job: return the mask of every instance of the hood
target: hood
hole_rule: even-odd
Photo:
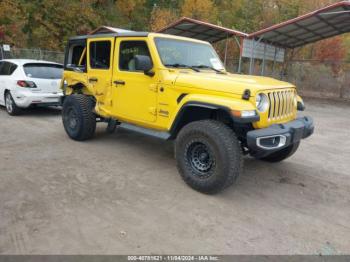
[[[244,90],[249,89],[254,94],[258,91],[270,89],[291,88],[295,86],[292,84],[267,77],[244,75],[226,73],[228,74],[218,74],[214,72],[207,72],[203,71],[201,72],[179,71],[178,75],[175,82],[175,85],[184,87],[201,89],[210,90],[217,92],[222,92],[240,95],[243,94]]]

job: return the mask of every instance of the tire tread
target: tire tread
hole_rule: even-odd
[[[79,107],[78,110],[79,108],[80,115],[79,116],[82,122],[82,124],[81,131],[75,136],[73,136],[67,132],[70,137],[75,140],[79,141],[83,141],[92,138],[95,133],[96,127],[96,116],[92,110],[93,110],[94,106],[94,101],[88,96],[79,94],[75,94],[67,97],[63,104],[63,108],[67,103],[72,103]],[[62,113],[63,114],[64,112],[64,107]]]
[[[185,182],[195,189],[199,191],[204,193],[211,194],[217,193],[222,190],[234,184],[238,177],[241,172],[243,165],[243,159],[240,145],[238,140],[233,130],[223,123],[215,120],[202,120],[193,122],[185,126],[180,132],[177,138],[177,143],[176,147],[178,151],[178,141],[183,141],[189,134],[198,132],[197,133],[207,136],[211,139],[217,137],[221,138],[216,140],[220,147],[226,147],[226,151],[228,154],[229,169],[228,169],[224,179],[218,183],[215,187],[208,186],[208,187],[202,185],[204,184],[197,183],[189,176],[186,173],[181,166],[182,165],[180,161],[177,161],[177,166],[180,173]],[[176,152],[176,158],[181,157],[179,152]]]

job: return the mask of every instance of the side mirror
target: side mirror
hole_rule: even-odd
[[[149,56],[139,55],[137,55],[134,57],[135,61],[135,69],[138,71],[143,71],[144,73],[145,74],[149,76],[154,76],[154,71],[152,71],[153,65],[151,60]]]

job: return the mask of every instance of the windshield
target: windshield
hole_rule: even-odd
[[[211,45],[207,44],[189,41],[166,38],[155,38],[155,41],[159,55],[164,66],[169,66],[186,67],[213,68],[217,70],[222,70],[224,69],[223,65],[215,51]]]
[[[63,70],[63,66],[58,64],[35,63],[28,63],[30,64],[25,64],[23,67],[25,73],[27,77],[35,78],[48,79],[60,79],[62,78]]]

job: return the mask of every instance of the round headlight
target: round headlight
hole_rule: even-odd
[[[256,106],[259,112],[263,112],[267,111],[269,107],[269,103],[268,98],[266,95],[261,93],[256,96]]]

